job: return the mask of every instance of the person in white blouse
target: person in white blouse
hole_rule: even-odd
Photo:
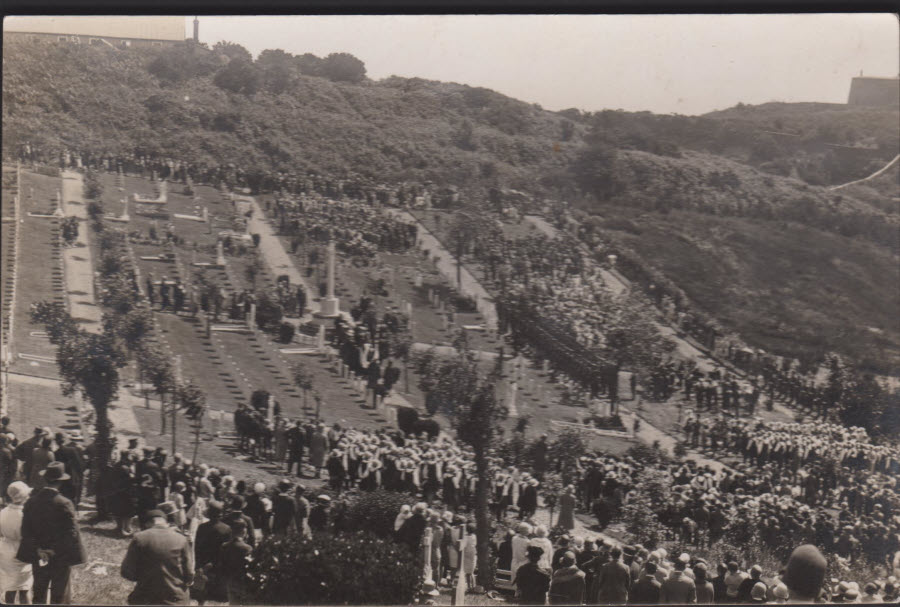
[[[23,604],[31,603],[28,595],[33,585],[32,565],[18,560],[16,556],[22,536],[21,532],[23,515],[23,507],[31,491],[30,487],[23,482],[17,481],[10,484],[7,490],[11,503],[0,511],[0,591],[4,604],[15,604],[18,594],[18,603]]]

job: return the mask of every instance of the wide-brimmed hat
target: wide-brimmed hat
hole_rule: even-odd
[[[71,478],[65,471],[65,465],[61,462],[52,462],[44,469],[38,473],[43,476],[46,482],[51,482],[68,480]]]

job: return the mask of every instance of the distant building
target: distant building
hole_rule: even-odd
[[[79,44],[106,45],[122,48],[135,47],[167,46],[184,42],[186,21],[184,16],[82,16],[48,17],[15,17],[4,18],[4,36],[12,39],[21,38]]]
[[[848,100],[848,105],[877,106],[900,106],[900,77],[889,78],[867,77],[862,76],[852,78],[850,93]]]

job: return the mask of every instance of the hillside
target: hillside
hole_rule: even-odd
[[[607,111],[586,114],[573,109],[553,113],[480,87],[395,77],[375,82],[365,78],[362,63],[346,54],[335,59],[336,71],[322,68],[330,60],[266,50],[255,61],[237,45],[197,46],[145,50],[3,41],[3,153],[13,157],[26,142],[43,149],[86,148],[113,153],[148,152],[209,163],[231,163],[252,170],[360,174],[376,182],[415,181],[462,187],[465,201],[480,203],[486,188],[498,186],[565,201],[593,216],[600,240],[624,247],[685,294],[690,303],[754,345],[790,356],[814,358],[831,348],[875,370],[900,372],[900,328],[893,316],[900,307],[897,273],[900,231],[896,170],[864,184],[832,192],[825,186],[865,177],[894,157],[900,144],[900,109],[851,107],[829,104],[770,104],[737,107],[698,117]]]
[[[598,231],[603,241],[626,247],[653,269],[674,280],[695,308],[715,318],[726,332],[735,332],[753,347],[803,360],[818,360],[829,351],[841,352],[870,371],[887,374],[900,374],[900,291],[900,264],[897,256],[880,247],[792,222],[715,216],[682,210],[663,213],[604,207]]]
[[[170,63],[186,70],[200,62],[194,71],[173,76],[163,69],[148,70],[156,59],[168,51],[118,50],[100,46],[75,48],[53,44],[6,41],[3,60],[3,147],[7,155],[26,141],[49,148],[65,145],[77,148],[85,145],[112,152],[140,149],[208,162],[227,162],[269,170],[312,170],[339,174],[351,171],[384,180],[428,180],[466,184],[501,182],[516,189],[534,187],[537,174],[565,166],[575,150],[578,131],[584,129],[557,115],[484,89],[395,77],[381,81],[341,82],[292,71],[280,92],[234,93],[213,83],[229,60],[199,46],[187,52],[201,57],[174,57]]]

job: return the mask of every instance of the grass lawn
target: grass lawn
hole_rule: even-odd
[[[43,331],[45,327],[32,324],[29,319],[30,306],[38,301],[65,302],[65,289],[58,238],[59,220],[54,218],[28,217],[29,212],[41,214],[52,213],[56,207],[56,195],[61,186],[60,179],[32,173],[22,172],[21,222],[18,227],[21,231],[17,263],[16,290],[13,330],[15,352],[43,356],[55,357],[55,349],[46,338],[31,336],[32,332]],[[49,377],[58,377],[55,364],[15,359],[11,370]],[[29,196],[33,188],[33,197]],[[73,292],[73,296],[81,295]]]

